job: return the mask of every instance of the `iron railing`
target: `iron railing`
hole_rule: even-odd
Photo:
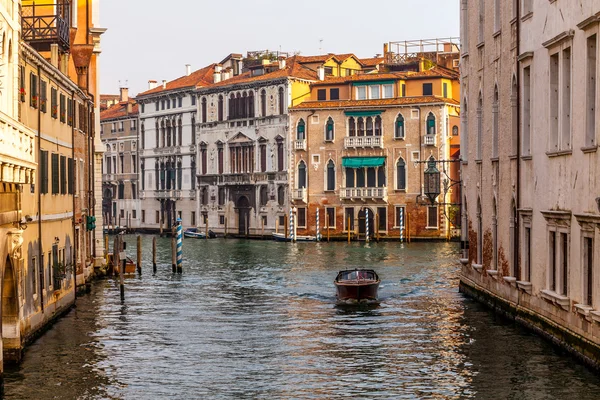
[[[58,44],[62,51],[69,51],[70,45],[71,0],[39,1],[24,0],[21,6],[21,14],[22,36],[23,40],[39,51],[49,51],[51,44]]]

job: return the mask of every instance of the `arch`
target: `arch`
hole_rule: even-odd
[[[400,113],[399,113],[396,118],[395,123],[394,138],[399,139],[404,139],[405,137],[405,121],[404,116]]]
[[[373,118],[371,117],[367,117],[366,120],[366,136],[373,136]]]
[[[261,114],[262,117],[265,117],[267,113],[266,95],[266,91],[263,89],[260,94],[260,98]]]
[[[285,106],[284,89],[283,87],[279,87],[278,92],[279,113],[281,115],[285,114]]]
[[[254,118],[255,116],[255,108],[254,91],[252,90],[250,90],[248,96],[248,114],[250,118]]]
[[[377,115],[374,120],[374,135],[377,136],[381,136],[382,134],[382,120],[380,116],[378,115]]]
[[[306,125],[303,119],[302,118],[298,121],[297,128],[297,135],[296,139],[299,140],[304,140],[306,139],[305,128]]]
[[[20,348],[19,310],[17,284],[15,273],[10,257],[7,256],[5,263],[2,286],[2,337],[4,352]]]
[[[201,119],[202,123],[206,123],[207,121],[207,101],[206,97],[203,97],[201,101]]]
[[[329,191],[334,191],[335,189],[336,181],[335,177],[336,179],[335,173],[336,175],[334,160],[330,159],[327,164],[326,173],[326,190]]]
[[[406,164],[405,160],[401,157],[399,157],[397,162],[396,165],[396,190],[406,190],[407,182],[407,171]]]
[[[348,122],[348,135],[351,137],[356,136],[356,121],[354,117],[349,117]]]
[[[221,95],[219,95],[218,100],[218,121],[223,121],[223,96]]]
[[[238,199],[236,203],[236,207],[238,210],[238,233],[241,235],[248,235],[249,231],[250,202],[246,196],[242,195]]]
[[[436,133],[436,119],[433,113],[429,111],[426,121],[427,130],[426,131],[428,135],[435,135]]]
[[[481,161],[482,155],[482,151],[483,129],[483,96],[481,92],[479,92],[478,104],[477,113],[477,126],[476,159]]]
[[[334,139],[334,134],[335,124],[333,119],[330,115],[326,121],[325,128],[325,141],[333,141]]]
[[[298,173],[297,177],[298,189],[302,189],[307,187],[307,170],[306,163],[302,160],[301,160],[298,165]]]

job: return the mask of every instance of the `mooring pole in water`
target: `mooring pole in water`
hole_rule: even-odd
[[[156,257],[156,250],[157,248],[156,237],[153,237],[152,244],[152,257],[153,269],[153,273],[155,274],[157,270]]]
[[[113,276],[117,273],[120,266],[120,262],[119,255],[120,249],[119,240],[119,236],[116,236],[114,240],[113,247],[113,253],[111,263],[112,263],[111,268],[111,275],[114,275]]]
[[[176,255],[177,271],[178,273],[182,273],[182,265],[183,255],[182,251],[183,233],[182,221],[178,217],[177,222],[177,228],[176,232],[177,238],[177,251]],[[206,223],[207,227],[208,227],[208,222]],[[208,237],[208,231],[207,233],[207,239]]]
[[[379,215],[377,211],[375,214],[374,224],[375,232],[375,238],[378,243],[379,241]]]
[[[351,221],[350,216],[348,216],[347,221],[347,225],[348,239],[348,243],[352,242],[351,241],[351,233],[350,228],[351,230],[350,221]]]
[[[172,264],[172,271],[173,273],[177,272],[176,267],[176,239],[173,235],[171,242],[171,246]]]
[[[400,221],[400,228],[399,226],[400,232],[400,242],[402,243],[404,240],[404,209],[402,208],[400,208],[400,217],[399,215]]]
[[[227,238],[227,227],[228,227],[227,225],[228,221],[227,217],[224,217],[224,238]]]
[[[104,235],[104,252],[105,258],[106,260],[106,256],[109,252],[109,239],[108,234],[106,235]]]
[[[316,238],[317,242],[319,242],[321,238],[320,231],[320,225],[319,216],[320,218],[319,212],[320,212],[318,207],[317,206],[316,217]]]
[[[369,243],[369,209],[367,208],[365,208],[365,242],[368,243]]]
[[[119,256],[121,267],[119,268],[120,290],[120,294],[121,302],[124,302],[125,298],[124,279],[124,274],[126,266],[126,255],[125,251],[126,245],[121,236],[119,250]]]
[[[289,220],[290,238],[292,242],[295,241],[294,232],[294,219],[293,210],[294,209],[290,208],[290,215]]]
[[[142,269],[141,265],[142,261],[142,244],[141,237],[139,234],[137,237],[137,268],[138,274],[142,275]]]
[[[205,222],[205,233],[206,237],[204,238],[208,239],[209,237],[209,232],[208,221],[208,217],[206,214],[205,219],[206,217]]]
[[[328,219],[327,228],[327,241],[329,244],[330,240],[330,228],[329,221]]]
[[[288,216],[286,215],[284,215],[284,235],[286,239],[288,236]]]

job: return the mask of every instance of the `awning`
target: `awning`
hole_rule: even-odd
[[[354,168],[373,167],[377,167],[385,165],[385,157],[343,157],[342,162],[342,166],[346,168]]]
[[[370,111],[346,111],[345,114],[347,116],[359,117],[363,117],[376,116],[381,114],[383,112],[380,110],[374,110]]]

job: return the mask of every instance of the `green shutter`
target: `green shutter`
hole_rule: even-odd
[[[51,160],[52,176],[52,194],[58,194],[59,192],[59,158],[58,154],[52,154]]]

